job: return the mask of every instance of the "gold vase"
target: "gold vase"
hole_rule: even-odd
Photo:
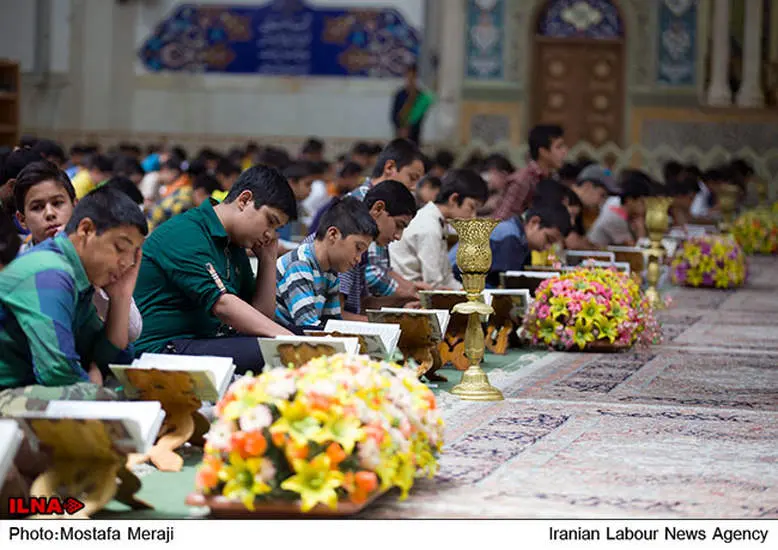
[[[661,267],[665,252],[662,240],[669,228],[669,208],[672,203],[672,199],[667,197],[647,197],[646,202],[646,214],[645,223],[650,241],[649,258],[646,276],[648,286],[646,293],[649,303],[654,309],[661,309],[664,305],[657,287],[661,274]]]
[[[450,391],[464,400],[485,401],[503,400],[503,394],[489,382],[487,374],[481,369],[480,364],[484,355],[485,345],[481,317],[493,312],[492,307],[483,303],[481,294],[485,286],[485,279],[492,263],[492,256],[489,242],[491,233],[501,220],[477,218],[475,219],[455,219],[449,221],[458,234],[459,247],[456,258],[457,264],[462,274],[463,285],[466,292],[468,301],[454,306],[451,313],[467,315],[468,321],[465,337],[465,355],[470,363],[468,369],[463,372],[461,382]]]
[[[722,216],[722,220],[719,225],[719,229],[723,233],[729,232],[735,217],[737,207],[738,199],[740,195],[740,188],[733,184],[721,184],[717,192],[717,196],[720,205]]]

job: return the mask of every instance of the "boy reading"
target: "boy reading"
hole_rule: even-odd
[[[529,262],[531,250],[540,251],[547,249],[556,243],[561,243],[570,230],[571,224],[570,215],[568,209],[560,203],[533,207],[525,213],[524,220],[519,216],[514,216],[500,223],[493,232],[490,239],[490,245],[492,253],[492,266],[486,280],[487,285],[495,289],[499,284],[499,273],[509,271],[523,270]]]
[[[297,217],[296,200],[287,180],[275,169],[258,165],[243,172],[221,204],[210,198],[197,208],[175,217],[154,231],[144,245],[144,260],[134,295],[144,319],[144,330],[136,346],[136,353],[149,352],[232,357],[239,372],[256,371],[264,364],[256,336],[291,335],[290,330],[274,322],[276,291],[277,229]],[[253,274],[245,249],[250,249],[259,260],[258,277]]]
[[[296,250],[286,253],[276,263],[277,289],[276,319],[300,327],[320,328],[328,319],[341,319],[341,309],[338,273],[350,271],[359,264],[369,245],[378,235],[378,226],[364,203],[352,198],[338,199],[323,216],[313,242],[300,245]]]
[[[419,210],[405,231],[402,238],[388,247],[392,264],[399,274],[412,282],[424,282],[434,288],[447,289],[460,289],[461,285],[454,277],[448,260],[447,225],[446,220],[459,218],[470,219],[475,217],[477,211],[487,199],[488,191],[486,182],[475,171],[464,169],[456,169],[448,172],[443,179],[439,194],[434,202],[429,202]]]
[[[147,230],[146,221],[137,206],[124,194],[109,188],[97,190],[83,199],[76,207],[64,230],[16,259],[0,273],[0,347],[3,351],[0,357],[0,390],[12,392],[17,388],[25,388],[20,395],[30,398],[38,395],[40,399],[94,399],[96,390],[72,390],[72,386],[91,381],[101,384],[99,367],[120,360],[129,345],[128,326],[131,298],[140,265],[141,249]],[[92,300],[96,287],[103,288],[111,300],[105,323],[100,320]],[[0,416],[6,406],[13,406],[14,399],[0,391]],[[49,391],[48,387],[59,387],[59,391]]]
[[[417,211],[415,198],[405,185],[397,181],[389,180],[382,182],[369,190],[363,201],[378,228],[378,234],[374,242],[386,248],[390,243],[401,238],[404,230]],[[393,297],[383,297],[369,296],[366,275],[369,251],[362,258],[357,266],[340,274],[340,286],[342,317],[347,320],[367,321],[367,317],[363,314],[363,309],[376,308],[391,305],[397,305],[397,299]],[[315,242],[315,235],[309,235],[302,244]]]
[[[651,195],[652,181],[649,176],[639,170],[633,170],[623,173],[621,187],[622,191],[620,197],[604,206],[588,234],[588,239],[595,245],[603,247],[614,245],[634,246],[637,240],[644,236],[645,198]]]

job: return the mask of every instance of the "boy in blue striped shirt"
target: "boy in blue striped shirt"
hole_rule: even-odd
[[[277,285],[276,318],[282,322],[304,328],[320,328],[329,319],[341,319],[340,288],[338,274],[350,271],[359,264],[369,245],[378,236],[378,228],[365,203],[352,197],[336,201],[323,216],[313,241],[303,244],[279,258],[276,265]]]

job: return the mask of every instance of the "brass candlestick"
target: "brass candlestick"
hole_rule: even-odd
[[[651,306],[656,309],[662,309],[664,305],[657,287],[661,273],[661,267],[665,252],[662,242],[663,237],[669,228],[669,216],[668,209],[672,202],[672,198],[664,197],[647,197],[646,202],[646,228],[650,239],[649,260],[646,277],[648,284],[646,295]]]
[[[731,184],[721,184],[717,192],[717,196],[720,205],[722,216],[722,220],[719,224],[719,230],[723,233],[729,232],[735,217],[740,190],[738,186]]]
[[[493,308],[482,301],[481,293],[485,287],[486,275],[491,267],[492,257],[489,241],[491,233],[501,220],[478,218],[449,220],[458,234],[459,246],[456,258],[458,267],[462,273],[463,285],[467,295],[467,302],[456,304],[452,309],[452,313],[468,315],[468,320],[465,336],[465,355],[469,362],[469,367],[463,372],[461,382],[450,391],[465,400],[484,401],[495,401],[503,399],[502,392],[490,384],[487,374],[481,369],[480,364],[484,355],[485,343],[481,317],[493,313]]]

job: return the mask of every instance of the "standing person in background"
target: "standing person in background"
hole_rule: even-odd
[[[391,114],[391,119],[395,129],[395,137],[406,138],[413,142],[419,147],[421,144],[421,134],[424,117],[430,107],[434,102],[434,97],[430,92],[420,89],[417,83],[417,66],[413,64],[407,68],[405,85],[395,93]]]
[[[529,136],[529,153],[531,159],[527,166],[515,173],[508,179],[503,201],[499,204],[492,216],[503,220],[524,213],[531,203],[534,190],[541,179],[552,177],[561,167],[567,154],[567,147],[564,141],[564,133],[562,127],[555,125],[538,125],[531,129]]]

